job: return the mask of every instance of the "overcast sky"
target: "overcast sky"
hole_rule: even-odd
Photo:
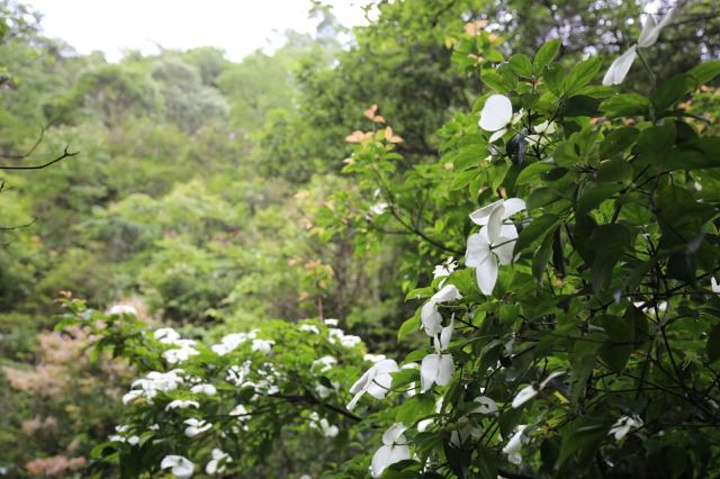
[[[224,49],[230,59],[237,60],[259,48],[271,48],[279,46],[284,30],[291,29],[302,32],[314,31],[317,21],[307,18],[312,3],[308,0],[24,0],[43,14],[42,26],[46,36],[63,39],[84,55],[98,49],[104,52],[108,60],[117,61],[125,50],[138,48],[148,53],[157,51],[155,44],[174,49],[186,49],[202,46],[215,46]],[[364,24],[364,13],[361,7],[367,0],[332,0],[325,2],[334,5],[333,11],[344,26]]]

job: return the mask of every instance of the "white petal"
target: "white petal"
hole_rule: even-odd
[[[498,407],[496,402],[490,398],[485,396],[481,396],[474,399],[473,401],[479,403],[480,405],[472,411],[473,413],[486,414],[492,414],[498,411]]]
[[[485,296],[491,296],[497,281],[498,273],[498,266],[494,256],[488,256],[485,261],[476,267],[476,276],[479,288]]]
[[[454,331],[454,324],[451,320],[451,324],[449,326],[442,328],[442,331],[440,332],[439,339],[436,336],[436,346],[440,351],[444,351],[448,346],[451,340],[452,335]]]
[[[488,259],[490,255],[490,245],[485,235],[481,235],[480,232],[469,236],[468,238],[465,264],[469,267],[477,267]]]
[[[711,277],[711,288],[713,292],[714,293],[719,294],[720,292],[720,286],[715,278],[716,277]]]
[[[453,359],[451,354],[442,354],[440,357],[438,374],[435,381],[437,385],[443,386],[448,384],[451,379],[455,369]]]
[[[622,83],[630,69],[637,55],[637,47],[633,45],[613,62],[603,78],[602,84],[606,86],[615,85]]]
[[[431,297],[431,301],[438,303],[442,303],[461,299],[462,297],[455,285],[447,285]]]
[[[499,265],[508,265],[512,263],[514,258],[514,249],[516,242],[517,235],[509,237],[503,236],[499,237],[497,245],[493,248],[493,252],[497,255]]]
[[[396,445],[390,446],[384,445],[376,451],[371,462],[371,474],[373,478],[379,478],[387,467],[400,461],[410,459],[410,453],[408,445]]]
[[[385,432],[382,437],[382,443],[385,445],[392,445],[399,442],[404,443],[405,441],[403,434],[407,429],[405,425],[401,423],[395,423],[389,428]]]
[[[378,373],[390,373],[400,371],[396,361],[392,359],[384,359],[375,363],[373,367],[375,368]]]
[[[522,389],[515,397],[512,402],[512,408],[519,408],[520,406],[534,397],[539,393],[531,384]]]
[[[551,380],[555,378],[565,374],[565,371],[556,371],[547,376],[547,378],[540,383],[540,389],[544,389]]]
[[[503,204],[504,200],[499,200],[492,203],[477,210],[470,214],[470,219],[476,224],[480,226],[484,226],[487,224],[488,220],[494,209]]]
[[[647,19],[644,25],[640,36],[638,40],[638,46],[642,48],[646,48],[655,44],[662,29],[666,27],[669,24],[673,17],[675,9],[671,7],[658,24],[651,15],[648,15]]]
[[[427,391],[431,388],[438,376],[440,365],[440,354],[429,354],[421,361],[421,390],[423,393]]]
[[[489,139],[489,143],[493,143],[503,137],[508,130],[506,128],[502,128],[491,135]]]
[[[371,383],[367,388],[367,393],[378,399],[384,399],[392,385],[392,377],[389,373],[384,373],[376,376]]]
[[[505,209],[503,205],[502,205],[493,210],[489,218],[487,226],[482,230],[487,232],[486,233],[490,243],[493,244],[497,244],[497,240],[501,233],[501,229],[503,225],[503,221],[505,217]]]
[[[510,99],[504,95],[494,94],[487,99],[481,112],[479,123],[480,128],[486,131],[494,132],[507,126],[510,122],[512,118],[512,105]]]
[[[504,201],[503,205],[505,209],[505,214],[504,219],[506,219],[520,211],[526,210],[526,203],[522,199],[516,198],[511,198]]]

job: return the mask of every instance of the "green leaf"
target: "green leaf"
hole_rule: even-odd
[[[532,78],[533,74],[533,66],[529,58],[522,54],[516,54],[509,57],[508,63],[513,72],[519,76],[525,78]]]
[[[708,337],[706,348],[707,355],[711,362],[714,362],[720,359],[720,324],[717,324],[711,331]]]
[[[630,229],[621,224],[607,224],[596,227],[587,242],[587,247],[594,251],[595,257],[592,263],[591,280],[591,284],[594,291],[597,294],[604,290],[610,282],[613,269],[631,243],[633,238]]]
[[[560,469],[570,459],[578,454],[578,462],[583,463],[595,454],[599,445],[605,438],[609,429],[604,416],[597,415],[586,417],[576,421],[565,427],[566,432],[563,439],[558,459],[557,465]]]
[[[603,101],[600,105],[600,109],[607,117],[614,118],[622,116],[647,115],[649,111],[650,103],[647,98],[638,94],[629,93],[627,94],[620,94]]]
[[[533,60],[533,66],[536,72],[540,72],[545,67],[551,63],[557,56],[561,47],[561,41],[558,39],[554,39],[545,43],[537,52]]]
[[[597,57],[592,57],[584,61],[583,61],[576,66],[565,79],[563,89],[564,93],[569,97],[576,93],[590,82],[597,74],[602,64],[601,60]]]
[[[540,248],[533,257],[532,264],[532,269],[533,277],[538,281],[540,281],[545,270],[548,261],[552,253],[553,237],[554,230],[547,232]]]
[[[720,60],[713,60],[702,63],[691,69],[688,73],[695,81],[695,86],[698,87],[701,85],[710,81],[720,74]]]
[[[558,64],[553,64],[546,68],[543,72],[543,78],[549,90],[557,96],[561,96],[562,90],[563,81],[565,74],[564,69]]]
[[[667,121],[663,124],[649,127],[641,131],[638,137],[637,144],[638,152],[642,154],[653,154],[657,153],[662,154],[658,157],[662,160],[671,149],[675,143],[676,137],[676,131],[674,122]]]
[[[555,165],[541,161],[533,163],[523,169],[518,176],[516,182],[519,185],[534,179],[539,179],[541,173],[547,172],[555,168]]]
[[[622,185],[618,183],[603,183],[601,184],[591,184],[591,186],[583,191],[576,205],[575,209],[578,216],[583,216],[585,215],[600,205],[604,201],[612,197],[623,189]]]
[[[599,351],[599,356],[603,362],[607,364],[609,368],[616,372],[622,371],[625,367],[634,348],[634,344],[628,343],[634,340],[634,334],[633,325],[615,316],[603,315],[595,319],[595,322],[604,329],[609,341],[601,347]]]
[[[509,90],[509,86],[505,78],[501,75],[495,70],[490,68],[481,70],[481,79],[486,86],[495,91],[501,93],[507,93]]]
[[[691,76],[682,73],[671,78],[658,87],[651,99],[655,110],[659,112],[674,105],[678,101],[682,99],[693,87],[693,80]]]
[[[600,153],[601,159],[605,159],[623,151],[634,143],[639,133],[637,128],[628,126],[614,129],[605,137],[600,146]]]
[[[607,160],[600,163],[595,173],[595,180],[601,183],[614,182],[623,182],[632,180],[634,171],[631,165],[625,161],[621,160]]]
[[[541,238],[558,223],[559,219],[556,215],[548,214],[534,219],[528,226],[524,227],[520,233],[514,248],[514,254],[517,254],[533,244]]]
[[[398,341],[401,341],[409,334],[420,329],[421,321],[419,314],[417,314],[403,322],[401,326],[398,331],[398,336],[397,334]]]
[[[683,170],[694,170],[714,168],[720,167],[720,138],[716,137],[702,137],[679,144],[670,155],[664,155],[660,160],[659,166],[666,171]]]

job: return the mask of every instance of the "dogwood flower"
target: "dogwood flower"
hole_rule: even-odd
[[[480,118],[478,124],[480,128],[486,131],[493,132],[489,140],[490,144],[494,142],[505,134],[513,118],[512,104],[509,98],[503,95],[498,94],[494,94],[487,99],[480,114]]]
[[[176,332],[173,328],[169,327],[156,329],[154,333],[154,338],[163,344],[167,344],[171,345],[176,343],[174,342],[180,339],[180,334]]]
[[[530,439],[524,434],[524,430],[529,426],[525,425],[518,425],[515,430],[515,434],[510,439],[502,451],[507,455],[510,462],[516,465],[520,465],[522,462],[522,457],[520,453],[523,444],[526,444]]]
[[[167,455],[162,459],[160,466],[161,469],[171,469],[171,473],[178,479],[187,479],[193,476],[194,468],[194,464],[185,457],[177,455]]]
[[[658,23],[651,15],[648,15],[639,38],[637,44],[633,45],[613,62],[603,78],[602,84],[606,86],[615,85],[622,83],[638,55],[637,48],[646,48],[655,44],[662,29],[668,25],[674,16],[675,9],[671,8]]]
[[[213,475],[217,473],[221,473],[225,471],[226,464],[232,462],[230,455],[215,447],[212,451],[212,458],[207,464],[205,470],[207,474]]]
[[[185,409],[191,407],[199,408],[199,402],[192,400],[184,400],[176,399],[167,404],[165,408],[165,411],[176,409]]]
[[[191,392],[195,394],[203,394],[209,396],[213,396],[218,392],[214,385],[207,383],[202,383],[196,385],[191,388]]]
[[[184,433],[187,437],[191,438],[208,430],[212,427],[212,424],[207,422],[203,420],[199,420],[195,418],[191,418],[184,421],[184,423],[188,425],[185,429]]]
[[[127,305],[118,304],[112,306],[107,313],[109,315],[122,315],[126,314],[130,315],[137,316],[137,310],[133,306]]]
[[[452,321],[450,325],[442,329],[440,334],[434,338],[435,353],[425,356],[421,363],[421,390],[423,393],[429,390],[435,384],[442,386],[448,384],[454,372],[455,368],[452,355],[442,352],[448,347],[454,328]]]
[[[370,471],[373,478],[377,478],[381,476],[386,468],[391,465],[401,461],[411,459],[410,452],[406,439],[403,434],[408,428],[401,423],[396,423],[389,428],[382,436],[382,441],[383,445],[374,454],[371,462]]]
[[[321,373],[325,372],[331,369],[335,365],[337,364],[337,359],[332,356],[326,355],[314,361],[311,366],[311,370],[316,370]]]
[[[317,326],[310,324],[304,324],[299,327],[300,332],[301,331],[306,332],[310,332],[316,334],[320,334],[320,332]]]
[[[421,318],[422,326],[426,334],[433,336],[441,332],[442,328],[441,324],[442,318],[438,309],[438,304],[452,301],[462,299],[462,297],[456,286],[452,285],[446,285],[439,291],[432,296],[423,306],[421,310]]]
[[[377,362],[363,374],[359,380],[354,383],[349,392],[355,395],[347,406],[348,411],[354,409],[361,397],[366,393],[378,399],[383,399],[386,395],[392,383],[392,373],[399,371],[399,368],[395,360],[390,359],[386,359]]]
[[[245,333],[235,333],[229,334],[223,337],[220,344],[212,345],[210,350],[221,356],[229,353],[248,340],[255,339],[256,335],[259,330],[255,329]]]
[[[629,433],[631,429],[636,428],[642,427],[644,424],[641,418],[635,415],[631,416],[623,416],[616,421],[608,433],[608,435],[613,435],[617,442],[623,438]]]
[[[174,364],[181,363],[186,361],[192,356],[198,355],[200,354],[198,350],[190,346],[186,346],[176,349],[171,349],[164,352],[161,356],[170,364]]]
[[[466,266],[476,268],[476,276],[479,288],[487,296],[491,295],[497,281],[499,265],[507,265],[512,263],[514,246],[518,234],[515,226],[511,224],[506,225],[502,223],[511,216],[525,208],[525,202],[519,199],[515,198],[507,200],[500,200],[474,212],[469,216],[473,222],[484,227],[478,233],[470,235],[467,246],[466,257]]]
[[[435,279],[448,276],[453,272],[454,272],[458,265],[452,256],[450,257],[442,263],[434,267],[433,275]]]
[[[525,136],[524,139],[528,144],[546,145],[551,141],[549,136],[556,131],[556,123],[548,121],[545,121],[537,125],[533,126],[534,133]]]
[[[251,348],[253,352],[259,351],[265,354],[271,354],[272,347],[275,343],[275,341],[271,340],[254,339],[252,343],[252,348]]]
[[[496,402],[492,399],[488,397],[484,396],[479,396],[472,401],[481,404],[473,410],[472,413],[485,414],[494,414],[498,411],[498,407]]]
[[[715,278],[716,277],[711,277],[711,286],[712,292],[716,294],[720,294],[720,285]]]
[[[540,384],[538,389],[533,385],[527,386],[518,392],[512,402],[512,407],[516,409],[526,402],[535,397],[540,391],[544,389],[547,384],[553,379],[564,374],[564,371],[557,371],[552,373],[544,380]]]
[[[321,430],[324,436],[330,438],[336,437],[339,433],[339,428],[334,425],[330,425],[329,421],[325,418],[320,418],[318,412],[312,412],[310,416],[310,422],[309,427]]]

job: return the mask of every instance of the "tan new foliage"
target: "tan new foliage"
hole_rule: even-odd
[[[52,457],[35,459],[26,463],[25,466],[26,471],[32,475],[38,476],[55,477],[64,475],[68,472],[76,471],[82,468],[86,465],[87,461],[84,457],[69,458],[62,455],[57,455]]]

